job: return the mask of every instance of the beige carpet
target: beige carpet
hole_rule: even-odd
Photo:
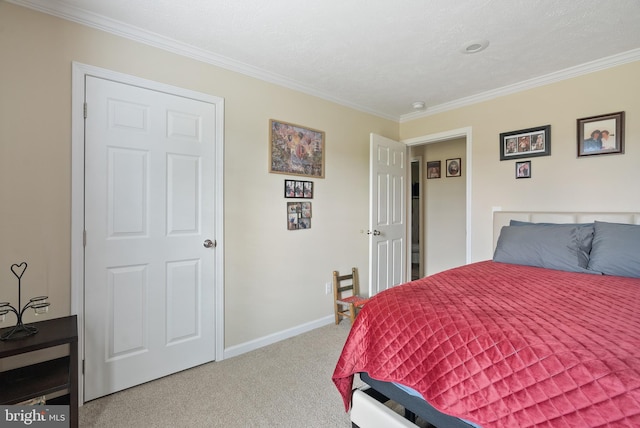
[[[311,428],[350,427],[349,418],[343,407],[341,398],[331,380],[332,373],[349,331],[349,322],[345,319],[338,326],[330,325],[233,358],[204,365],[86,403],[80,410],[80,427],[307,427]]]

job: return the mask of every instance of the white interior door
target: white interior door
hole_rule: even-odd
[[[214,189],[215,105],[205,102],[95,77],[86,76],[85,163],[85,322],[84,326],[85,352],[84,399],[89,400],[215,359],[215,279],[214,246],[205,247],[204,240],[214,241]]]
[[[407,262],[406,256],[407,250],[407,216],[406,212],[407,178],[407,148],[405,144],[371,133],[370,142],[370,215],[369,235],[370,265],[370,285],[369,292],[370,296],[393,286],[406,282]]]

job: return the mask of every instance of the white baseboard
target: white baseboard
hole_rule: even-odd
[[[298,335],[336,322],[333,314],[298,326],[262,337],[242,344],[232,346],[224,349],[224,359],[231,358],[260,348]]]

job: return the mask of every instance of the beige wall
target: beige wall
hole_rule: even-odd
[[[401,124],[401,136],[403,140],[465,127],[472,127],[471,251],[473,262],[492,257],[492,207],[500,207],[504,210],[531,210],[636,211],[640,205],[640,170],[638,166],[640,159],[640,78],[640,61],[628,64],[450,111],[437,114]],[[626,111],[625,154],[577,158],[576,119],[618,111]],[[551,124],[551,156],[532,158],[531,178],[515,180],[515,161],[499,161],[499,133],[517,130]]]
[[[402,140],[472,126],[472,259],[480,260],[492,257],[491,208],[498,205],[507,210],[636,210],[640,207],[639,170],[640,61],[513,95],[400,124],[365,114],[310,96],[0,1],[0,230],[0,300],[16,300],[10,289],[15,280],[9,270],[10,263],[26,260],[30,266],[23,280],[26,296],[49,294],[53,303],[50,316],[61,316],[70,313],[71,101],[71,61],[76,61],[225,98],[225,346],[230,347],[331,315],[331,298],[323,291],[333,269],[345,270],[359,265],[363,284],[368,283],[368,239],[360,230],[367,229],[369,132]],[[268,122],[270,117],[326,131],[326,179],[316,179],[312,230],[287,232],[282,175],[267,173]],[[576,159],[576,119],[621,110],[627,111],[626,154]],[[552,126],[552,156],[532,159],[532,179],[514,180],[514,161],[499,162],[498,133],[547,124]]]
[[[398,123],[355,111],[323,100],[17,6],[0,1],[0,215],[0,300],[18,301],[11,287],[16,281],[8,269],[12,263],[26,260],[30,265],[23,279],[24,296],[50,295],[52,304],[50,317],[70,314],[71,130],[71,61],[121,72],[225,98],[225,347],[234,346],[332,315],[332,297],[325,294],[324,284],[331,279],[331,271],[360,267],[363,284],[368,282],[368,236],[359,232],[368,225],[368,168],[370,131],[398,139]],[[315,179],[312,228],[304,231],[286,231],[286,203],[283,193],[285,175],[268,173],[268,122],[272,118],[326,131],[326,179]]]

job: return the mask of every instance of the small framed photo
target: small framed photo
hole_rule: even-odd
[[[432,179],[441,178],[441,161],[439,160],[437,161],[428,161],[427,164],[427,179]]]
[[[287,229],[290,230],[311,229],[311,221],[312,213],[311,202],[287,202]]]
[[[286,198],[294,198],[295,196],[295,180],[284,180],[285,185],[284,196]]]
[[[577,119],[577,141],[578,157],[607,154],[620,154],[624,153],[624,123],[625,111],[579,119]]]
[[[313,182],[309,181],[305,181],[304,183],[303,181],[303,198],[310,199],[314,198],[313,197]]]
[[[302,202],[301,205],[301,218],[311,218],[312,216],[312,206],[311,202]]]
[[[462,172],[461,169],[461,158],[456,158],[452,159],[447,159],[446,162],[446,177],[460,177]]]
[[[309,181],[305,181],[286,179],[288,180],[284,180],[284,198],[298,198],[313,199],[313,182]]]
[[[515,163],[515,175],[516,179],[525,178],[531,178],[531,162],[532,161],[529,160],[525,161],[520,161]]]
[[[519,158],[542,156],[547,156],[551,154],[551,125],[536,127],[515,131],[500,133],[500,161]]]

